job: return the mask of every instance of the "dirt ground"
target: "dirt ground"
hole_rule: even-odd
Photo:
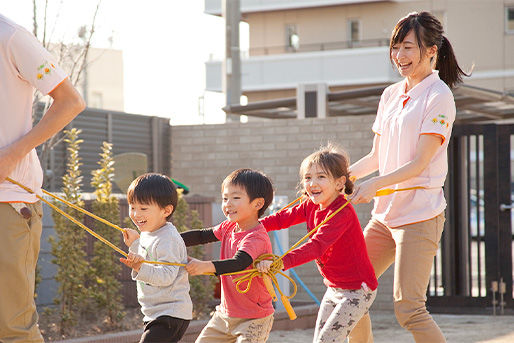
[[[455,315],[434,314],[433,316],[445,335],[448,343],[514,343],[514,316]],[[372,315],[374,338],[374,343],[410,343],[415,342],[409,332],[402,328],[397,324],[393,313],[389,312],[379,312],[375,311]],[[269,338],[268,343],[304,343],[312,341],[313,329],[307,329],[305,330],[279,331],[272,331]]]
[[[39,327],[45,341],[46,342],[52,342],[67,339],[82,337],[94,336],[114,332],[119,332],[132,330],[142,328],[142,316],[140,308],[129,308],[125,309],[125,317],[115,326],[110,325],[105,319],[101,317],[89,318],[89,320],[83,320],[66,335],[61,335],[59,332],[58,322],[60,317],[56,313],[49,311],[41,311],[39,314]]]

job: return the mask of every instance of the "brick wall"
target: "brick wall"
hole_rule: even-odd
[[[301,120],[291,119],[244,123],[231,123],[215,125],[176,126],[171,129],[171,165],[172,177],[189,186],[192,194],[214,197],[216,203],[220,202],[220,186],[223,179],[233,170],[244,167],[262,170],[273,179],[276,195],[286,195],[291,201],[297,197],[298,170],[302,160],[321,145],[331,141],[341,146],[349,155],[352,161],[356,161],[371,150],[373,134],[371,128],[375,115],[368,116],[334,117],[323,119],[314,118]],[[320,300],[326,288],[313,262],[295,269],[297,273]],[[391,308],[392,278],[389,272],[380,279],[381,289],[374,308]],[[372,204],[355,206],[362,226],[368,222]],[[306,232],[304,224],[289,230],[289,239],[291,245],[300,239]],[[309,297],[305,291],[299,289],[295,301],[310,301]]]

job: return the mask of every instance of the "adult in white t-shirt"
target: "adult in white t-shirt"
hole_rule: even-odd
[[[446,206],[442,187],[447,173],[447,148],[456,114],[454,99],[450,88],[461,81],[462,75],[466,75],[459,67],[450,43],[443,35],[443,29],[440,22],[428,12],[414,12],[401,19],[394,28],[390,43],[390,60],[405,79],[386,88],[382,95],[373,129],[375,135],[371,152],[350,167],[351,175],[359,179],[378,170],[378,175],[358,185],[350,198],[354,204],[370,202],[381,188],[406,189],[386,196],[376,197],[371,219],[364,231],[369,256],[378,278],[394,261],[394,306],[396,317],[401,326],[410,331],[415,341],[435,343],[446,342],[445,337],[425,307],[427,289],[434,256],[437,251],[445,220],[444,213]],[[349,335],[351,343],[367,343],[373,341],[369,315],[365,315]]]
[[[39,251],[42,226],[41,219],[42,214],[41,205],[35,196],[4,180],[8,176],[41,194],[43,175],[35,148],[58,132],[85,108],[84,101],[67,78],[63,70],[58,67],[50,53],[44,49],[33,35],[23,28],[0,14],[0,80],[1,84],[0,99],[0,226],[2,245],[0,252],[0,342],[44,342],[37,326],[37,314],[34,299],[35,269]],[[39,123],[32,128],[32,109],[34,88],[53,97],[53,103]]]

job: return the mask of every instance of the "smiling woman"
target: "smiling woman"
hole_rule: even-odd
[[[412,334],[416,342],[446,343],[443,334],[426,309],[425,300],[433,258],[437,251],[445,220],[444,213],[446,205],[442,188],[447,174],[447,148],[456,112],[453,95],[450,88],[461,82],[464,73],[457,63],[451,44],[444,35],[441,23],[429,12],[414,12],[399,20],[392,33],[390,44],[390,61],[405,79],[385,89],[381,97],[376,119],[372,129],[375,135],[371,152],[350,167],[352,177],[362,178],[378,170],[379,174],[357,185],[351,199],[354,204],[369,202],[379,189],[386,187],[406,190],[376,198],[371,219],[364,231],[367,249],[377,278],[395,261],[394,306],[398,322]],[[372,341],[370,316],[366,314],[350,334],[350,343]]]

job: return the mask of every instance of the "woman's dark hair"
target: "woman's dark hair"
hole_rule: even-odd
[[[352,194],[354,185],[350,179],[349,170],[349,159],[346,153],[331,143],[326,146],[324,146],[304,159],[301,165],[299,173],[300,175],[300,179],[303,180],[304,176],[313,165],[317,165],[323,170],[335,179],[345,176],[346,180],[344,187],[344,192],[347,194]],[[301,187],[303,191],[303,186],[301,186]]]
[[[414,31],[422,57],[426,49],[436,45],[438,50],[435,69],[439,71],[440,78],[451,88],[462,82],[462,76],[470,76],[470,74],[466,74],[458,65],[453,49],[449,41],[443,34],[444,30],[439,20],[430,13],[425,12],[413,12],[400,19],[393,30],[390,41],[390,58],[393,65],[391,54],[393,46],[402,42],[410,31]]]
[[[164,175],[155,173],[146,173],[136,178],[129,187],[127,193],[127,200],[129,204],[139,203],[142,204],[149,204],[156,203],[160,208],[164,208],[169,205],[173,206],[172,213],[167,218],[168,222],[170,219],[177,206],[178,200],[178,194],[175,185],[170,178]]]
[[[250,202],[257,198],[264,198],[264,205],[258,210],[258,216],[261,217],[273,200],[274,191],[271,180],[263,173],[259,171],[250,169],[239,169],[234,171],[225,178],[221,186],[222,193],[227,184],[229,184],[241,187],[245,190],[249,198]]]

